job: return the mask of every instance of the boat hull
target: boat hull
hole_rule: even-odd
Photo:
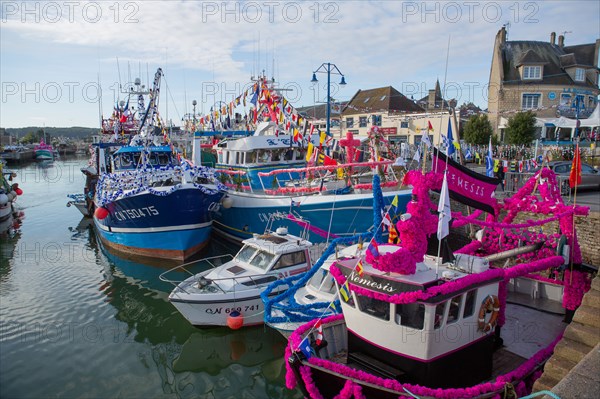
[[[52,150],[40,149],[36,150],[35,151],[35,159],[40,160],[50,160],[54,159],[54,155]]]
[[[300,216],[314,227],[326,232],[330,232],[338,236],[350,236],[356,233],[371,230],[373,222],[373,193],[334,195],[312,195],[297,197],[259,195],[244,193],[229,193],[228,195],[232,200],[232,206],[227,209],[222,207],[215,219],[214,227],[216,232],[231,240],[240,242],[245,239],[250,238],[255,233],[261,234],[264,230],[268,221],[273,215],[280,214],[286,215],[291,212]],[[384,201],[388,206],[396,195],[398,195],[398,206],[402,211],[412,196],[409,190],[383,192]],[[286,225],[291,234],[298,235],[302,233],[303,227],[289,221]],[[327,242],[327,237],[310,231],[309,240],[314,243]],[[300,206],[291,206],[293,202]]]
[[[210,209],[220,200],[222,193],[208,195],[196,188],[178,189],[165,196],[155,195],[145,192],[129,197],[119,199],[106,205],[108,216],[103,219],[99,219],[94,214],[94,222],[104,244],[118,251],[133,255],[182,260],[189,258],[202,249],[207,243],[211,232],[212,222]]]
[[[260,295],[260,291],[255,292],[236,300],[210,301],[198,301],[182,300],[178,298],[177,294],[171,295],[169,298],[171,302],[177,309],[192,325],[199,326],[228,326],[227,321],[230,313],[236,311],[240,313],[243,319],[243,327],[263,324],[263,315],[264,307]]]

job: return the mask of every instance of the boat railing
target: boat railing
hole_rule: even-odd
[[[250,180],[247,175],[247,171],[243,170],[217,169],[213,171],[221,183],[230,188],[237,191],[246,191],[253,192]]]
[[[159,278],[161,281],[169,283],[176,287],[182,282],[189,277],[193,277],[197,276],[197,273],[194,273],[189,270],[192,267],[196,267],[201,264],[204,263],[208,264],[209,267],[205,267],[204,270],[213,269],[233,259],[233,255],[229,254],[225,254],[216,256],[204,258],[196,261],[185,263],[181,265],[176,266],[160,274]],[[186,278],[174,280],[166,276],[174,272],[183,272],[187,274]],[[201,279],[198,277],[198,281]]]
[[[343,189],[349,187],[367,190],[372,189],[372,183],[363,183],[364,180],[372,181],[372,177],[380,167],[387,180],[381,183],[382,187],[398,186],[399,181],[391,165],[394,161],[387,160],[383,161],[314,166],[299,168],[280,169],[267,172],[258,172],[264,193],[271,195],[299,195],[314,194],[334,191],[341,193]],[[288,174],[291,178],[293,173],[300,178],[284,180],[283,186],[277,179],[277,188],[269,189],[265,188],[262,177],[275,177],[280,174]],[[339,182],[345,183],[343,188],[339,186]]]

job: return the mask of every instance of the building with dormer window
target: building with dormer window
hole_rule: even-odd
[[[600,91],[598,86],[599,80],[598,60],[600,45],[600,38],[595,43],[569,46],[565,46],[563,34],[559,36],[556,44],[556,33],[551,33],[549,42],[533,41],[507,41],[507,33],[504,26],[496,36],[493,53],[488,92],[488,104],[489,118],[501,141],[504,141],[504,128],[509,118],[519,111],[532,110],[539,117],[554,117],[563,116],[574,119],[577,113],[580,118],[587,118],[595,109]]]
[[[408,98],[391,86],[386,87],[363,90],[358,90],[345,107],[342,112],[342,131],[346,132],[349,131],[359,136],[366,136],[371,127],[376,126],[381,127],[386,135],[393,137],[398,135],[398,116],[425,112],[422,108],[412,100]]]

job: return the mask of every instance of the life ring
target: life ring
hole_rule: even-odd
[[[479,311],[478,320],[478,329],[482,332],[487,333],[493,330],[496,325],[500,309],[499,300],[496,295],[488,295],[484,301],[483,301]],[[491,317],[487,323],[485,319],[487,312],[491,312]]]

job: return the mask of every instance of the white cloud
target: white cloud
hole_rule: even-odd
[[[202,82],[214,80],[233,87],[236,82],[246,83],[250,74],[260,67],[272,75],[272,59],[275,54],[275,77],[283,82],[296,82],[303,92],[297,104],[310,104],[314,99],[308,83],[313,70],[324,62],[334,62],[346,76],[348,85],[338,96],[349,99],[356,90],[391,85],[402,91],[403,83],[416,82],[424,93],[439,79],[442,85],[445,73],[448,38],[451,38],[447,82],[479,82],[483,87],[487,82],[494,36],[503,23],[510,22],[509,40],[548,40],[550,31],[571,30],[566,43],[587,43],[600,36],[597,26],[599,7],[596,2],[519,2],[484,2],[469,6],[459,2],[256,2],[234,3],[190,1],[182,2],[152,1],[147,2],[78,3],[73,23],[63,11],[62,18],[40,13],[39,23],[35,23],[30,15],[23,24],[21,14],[5,9],[0,17],[8,20],[2,24],[3,79],[20,82],[50,74],[89,80],[99,73],[117,77],[115,58],[119,57],[122,78],[127,75],[125,66],[128,62],[135,71],[141,63],[143,72],[147,65],[163,66],[172,93],[181,97],[185,89],[188,98],[199,98]],[[60,68],[32,73],[35,64],[41,68],[57,53],[63,62]],[[15,67],[24,54],[32,59],[27,68]],[[102,7],[100,21],[92,22],[97,4]],[[476,99],[467,98],[485,107],[480,93]],[[2,124],[9,118],[11,112],[2,112]],[[87,112],[92,112],[90,104],[84,104]],[[178,98],[180,109],[184,108],[182,99]],[[27,76],[19,75],[20,70],[27,71]],[[261,54],[258,60],[259,36]],[[81,14],[86,4],[88,13]],[[322,83],[326,76],[319,76]]]

